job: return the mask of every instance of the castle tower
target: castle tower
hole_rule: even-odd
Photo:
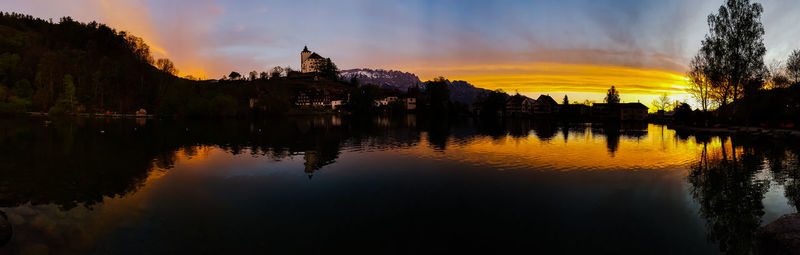
[[[307,63],[308,58],[312,55],[312,52],[308,50],[307,46],[306,45],[301,53],[301,71],[304,72],[310,68],[308,61]]]

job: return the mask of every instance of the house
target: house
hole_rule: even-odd
[[[314,52],[308,50],[306,45],[301,53],[301,73],[310,73],[319,72],[318,68],[321,63],[326,59]]]
[[[535,101],[531,99],[521,95],[516,95],[509,98],[506,102],[505,108],[507,116],[527,116],[532,114],[533,105],[535,104]]]
[[[304,92],[299,92],[301,93],[298,93],[295,99],[295,105],[298,106],[311,106],[311,97]]]
[[[645,120],[647,117],[648,107],[638,102],[636,103],[623,103],[615,104],[597,103],[592,106],[592,117],[597,120],[631,120],[638,121]]]
[[[560,105],[560,112],[562,116],[569,118],[581,118],[586,117],[588,116],[590,112],[590,108],[588,105],[580,104],[564,104]]]
[[[620,120],[630,120],[641,121],[646,119],[648,115],[648,107],[638,102],[636,103],[624,103],[620,104]]]
[[[408,110],[415,110],[416,108],[416,98],[414,97],[410,97],[404,99],[407,111]]]
[[[536,115],[547,115],[559,113],[560,108],[557,102],[553,98],[548,95],[540,95],[538,99],[535,102],[533,106],[533,113]]]
[[[343,106],[344,102],[343,100],[331,100],[330,103],[331,109],[335,110]]]

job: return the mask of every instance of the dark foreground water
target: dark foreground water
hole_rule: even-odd
[[[491,122],[463,121],[422,121],[412,116],[395,119],[378,118],[358,121],[333,117],[305,118],[256,121],[210,121],[200,122],[85,119],[47,122],[43,119],[0,119],[0,209],[13,229],[13,235],[0,223],[0,237],[11,235],[0,254],[206,254],[391,253],[518,252],[523,253],[745,254],[753,250],[754,231],[785,213],[793,213],[800,204],[800,149],[795,141],[765,140],[749,137],[688,136],[657,125],[566,125],[528,121]]]

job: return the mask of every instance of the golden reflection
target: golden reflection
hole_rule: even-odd
[[[567,171],[578,170],[641,170],[660,169],[680,167],[695,160],[704,147],[693,139],[679,140],[674,131],[661,126],[649,125],[646,130],[646,134],[638,133],[605,134],[596,128],[584,127],[570,130],[566,135],[562,132],[554,133],[533,130],[531,134],[523,137],[504,136],[498,139],[491,137],[476,137],[459,144],[451,139],[448,143],[447,150],[442,153],[437,153],[429,147],[430,141],[423,139],[417,147],[408,149],[406,153],[412,153],[420,157],[436,158],[489,166],[502,170],[507,169],[529,169]],[[720,147],[722,143],[717,139],[705,145],[709,147]],[[539,136],[543,133],[549,133],[544,136]]]

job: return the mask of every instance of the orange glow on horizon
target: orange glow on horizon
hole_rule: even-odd
[[[420,75],[423,80],[429,80],[439,76],[452,80],[464,80],[478,87],[492,90],[501,89],[509,93],[518,92],[535,98],[540,94],[568,95],[571,101],[579,101],[590,100],[601,103],[609,87],[615,86],[619,92],[623,102],[634,102],[638,101],[650,107],[653,100],[664,93],[668,94],[672,99],[694,104],[686,90],[689,88],[688,79],[682,74],[671,71],[644,69],[630,67],[536,62],[537,63],[510,65],[480,65],[445,67],[419,68],[410,70]],[[553,98],[560,102],[560,98]]]

